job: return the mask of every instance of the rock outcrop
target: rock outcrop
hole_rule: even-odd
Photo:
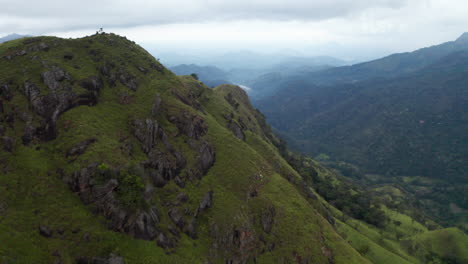
[[[137,80],[136,82],[136,77],[122,70],[118,73],[118,78],[120,82],[131,90],[136,91],[138,87]]]
[[[53,232],[49,227],[42,225],[40,225],[39,228],[39,233],[42,237],[43,236],[47,238],[50,238],[52,236]]]
[[[183,218],[183,216],[181,212],[176,208],[173,208],[169,210],[168,214],[173,223],[178,227],[178,228],[183,229],[186,223],[185,222]]]
[[[80,81],[80,86],[86,89],[87,91],[88,92],[78,95],[77,97],[74,101],[74,105],[88,105],[92,106],[97,104],[98,103],[98,99],[99,93],[104,86],[103,80],[100,77],[92,76]]]
[[[10,87],[6,84],[0,86],[0,96],[4,98],[5,100],[10,101],[13,97],[12,91],[11,91]]]
[[[201,116],[196,115],[192,115],[187,112],[183,112],[181,115],[169,117],[168,120],[176,125],[179,130],[179,133],[187,136],[190,138],[197,140],[206,134],[208,128],[204,120]]]
[[[197,214],[202,212],[209,208],[211,208],[213,199],[213,191],[208,191],[203,197],[199,204],[198,211],[198,213]]]
[[[36,128],[37,136],[44,140],[52,140],[57,136],[56,127],[56,122],[61,114],[77,105],[78,97],[72,91],[71,86],[62,82],[66,80],[71,81],[71,76],[59,67],[53,66],[51,69],[41,74],[42,80],[48,89],[47,94],[42,95],[39,87],[34,83],[30,81],[26,81],[23,86],[23,90],[31,105],[33,111],[43,118],[43,124],[40,128]]]
[[[207,141],[203,141],[200,146],[199,148],[197,161],[198,169],[201,175],[199,176],[202,176],[206,174],[210,168],[214,165],[216,157],[214,148]]]
[[[97,164],[94,164],[75,172],[67,181],[71,189],[79,195],[81,200],[86,204],[93,204],[95,210],[106,217],[109,221],[109,228],[116,231],[126,233],[136,238],[147,240],[152,240],[156,238],[159,232],[157,231],[156,226],[159,222],[159,218],[157,214],[157,209],[153,206],[145,210],[134,210],[126,209],[117,198],[116,194],[119,183],[116,179],[110,179],[102,184],[97,184],[95,179],[98,173]]]
[[[83,154],[86,150],[89,145],[97,141],[98,140],[94,138],[90,138],[77,144],[74,146],[67,152],[66,156],[68,157],[73,156],[77,156]]]
[[[145,120],[135,120],[133,123],[133,132],[136,138],[140,141],[142,150],[147,154],[149,154],[157,144],[158,140],[160,140],[162,136],[162,131],[159,130],[159,126],[157,120],[147,119]]]
[[[261,222],[264,232],[269,233],[271,232],[274,221],[274,218],[276,214],[276,211],[274,207],[270,207],[268,208],[263,210],[261,216]]]
[[[6,136],[5,135],[2,139],[3,147],[4,150],[8,152],[13,152],[14,144],[14,139],[10,137]]]
[[[245,141],[245,135],[241,127],[235,122],[231,121],[228,126],[228,127],[233,133],[236,137],[244,141]]]

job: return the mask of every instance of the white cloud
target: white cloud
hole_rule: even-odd
[[[454,39],[463,32],[468,30],[468,0],[292,0],[287,1],[273,0],[197,0],[185,1],[181,0],[161,1],[135,0],[131,1],[119,0],[86,0],[76,1],[54,0],[33,1],[29,0],[0,0],[0,36],[10,33],[45,34],[67,37],[77,37],[94,33],[98,28],[124,35],[148,47],[156,46],[166,48],[170,47],[185,50],[255,49],[265,51],[288,49],[300,50],[308,54],[321,54],[341,56],[378,56],[384,53],[406,51]]]
[[[251,19],[274,20],[291,20],[314,21],[356,14],[372,8],[382,8],[397,9],[402,7],[410,0],[268,0],[237,0],[233,1],[221,0],[159,0],[155,1],[141,0],[126,1],[122,0],[82,0],[78,1],[54,0],[35,1],[31,0],[0,0],[0,19],[1,25],[10,24],[9,22],[24,19],[22,25],[18,24],[19,28],[43,31],[77,29],[84,27],[115,27],[168,24],[175,23],[185,23],[215,21],[226,21]],[[59,23],[49,23],[55,20]],[[5,31],[5,25],[0,29]]]

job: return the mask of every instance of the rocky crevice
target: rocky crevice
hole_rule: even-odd
[[[94,76],[84,80],[79,84],[88,91],[78,95],[73,92],[71,87],[72,77],[59,67],[53,66],[51,69],[41,74],[42,83],[47,87],[47,94],[41,93],[41,89],[34,83],[30,81],[25,81],[23,85],[23,92],[30,103],[32,110],[37,114],[42,117],[41,126],[37,127],[32,127],[31,122],[27,122],[23,142],[26,146],[31,142],[34,137],[47,141],[56,138],[57,134],[56,127],[56,123],[60,115],[68,110],[80,105],[93,105],[97,104],[99,91],[104,87],[101,79]]]

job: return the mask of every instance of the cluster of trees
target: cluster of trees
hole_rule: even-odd
[[[329,176],[321,177],[318,172],[311,158],[300,154],[294,153],[289,151],[287,144],[282,138],[272,138],[271,128],[266,124],[260,124],[265,131],[270,131],[270,133],[266,133],[271,141],[278,149],[281,156],[301,175],[305,185],[310,186],[328,202],[347,215],[356,219],[359,219],[380,228],[385,226],[389,219],[381,208],[382,202],[373,198],[372,194],[358,188],[350,182]],[[345,163],[342,165],[349,169],[349,176],[361,179],[362,175],[358,169]]]
[[[380,208],[380,204],[373,201],[372,203],[372,198],[364,192],[353,190],[351,186],[342,182],[335,185],[331,184],[332,178],[316,181],[315,185],[317,192],[325,198],[329,202],[346,214],[354,218],[362,220],[378,227],[383,227],[387,220],[384,212]]]
[[[381,203],[373,198],[369,193],[358,189],[350,183],[338,180],[330,176],[321,177],[317,172],[315,168],[310,161],[310,159],[303,156],[290,154],[287,159],[290,165],[298,171],[306,182],[306,183],[310,185],[326,200],[344,213],[356,219],[362,220],[379,228],[384,227],[388,220],[388,219],[381,207]]]
[[[106,183],[110,179],[116,179],[119,184],[117,188],[116,197],[122,204],[126,208],[135,210],[139,208],[144,208],[148,206],[144,199],[142,197],[145,185],[144,186],[143,180],[144,172],[141,167],[132,164],[128,168],[124,169],[117,169],[111,167],[105,163],[101,163],[98,167],[97,174],[95,178],[96,183],[102,184]]]

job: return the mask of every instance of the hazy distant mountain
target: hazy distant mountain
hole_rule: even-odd
[[[377,60],[347,67],[340,67],[312,73],[307,76],[295,76],[281,82],[272,77],[265,85],[282,87],[274,96],[259,100],[257,105],[267,116],[272,124],[291,139],[297,149],[311,154],[328,153],[342,160],[346,160],[360,165],[374,172],[391,174],[422,175],[438,177],[461,176],[460,158],[466,155],[467,144],[466,131],[468,100],[466,92],[468,85],[468,32],[454,41],[408,53],[396,54]],[[357,79],[366,79],[363,81],[346,82]],[[326,82],[328,86],[321,86],[321,81]],[[461,138],[466,141],[457,142]]]
[[[256,106],[267,116],[267,120],[284,136],[293,148],[309,155],[330,157],[330,162],[348,174],[351,167],[341,165],[342,161],[355,165],[365,174],[378,175],[360,178],[363,185],[373,181],[377,185],[390,182],[414,194],[421,209],[444,224],[466,226],[466,215],[468,204],[464,195],[468,186],[466,175],[468,168],[468,136],[467,132],[468,116],[468,50],[467,33],[456,41],[406,54],[393,55],[383,59],[355,66],[330,69],[321,73],[328,86],[313,84],[313,78],[305,79],[301,77],[290,78],[280,83],[273,78],[262,85],[267,86],[271,84],[281,88],[275,95],[256,102]],[[359,77],[367,80],[346,82]],[[447,205],[462,209],[452,211]],[[314,73],[314,78],[320,77],[320,73]]]
[[[263,97],[268,96],[281,89],[297,85],[302,86],[304,90],[310,89],[307,86],[322,85],[332,85],[340,83],[354,83],[374,78],[391,78],[418,71],[437,61],[443,57],[451,53],[468,49],[468,33],[463,33],[457,40],[430,47],[417,50],[413,52],[395,54],[379,59],[350,66],[334,67],[330,67],[323,69],[311,67],[298,67],[292,70],[277,71],[282,73],[287,72],[287,74],[282,74],[281,78],[276,77],[269,80],[270,75],[252,78],[245,84],[250,86],[255,91],[262,91],[261,93],[253,94],[254,99],[258,100]],[[329,66],[338,66],[329,64]]]
[[[306,66],[316,66],[320,65],[341,66],[348,64],[345,61],[335,58],[327,56],[308,57],[295,55],[293,56],[279,53],[273,54],[262,54],[249,51],[239,51],[225,54],[221,56],[212,59],[208,64],[217,66],[224,69],[233,69],[237,68],[254,69],[271,69],[278,65],[294,65],[295,67]]]
[[[321,72],[317,72],[304,78],[316,84],[326,84],[342,82],[353,82],[360,81],[372,78],[381,77],[388,78],[417,71],[437,61],[447,55],[454,52],[468,49],[468,33],[463,33],[457,40],[426,48],[421,49],[411,52],[395,54],[379,59],[359,64],[331,69]]]
[[[13,34],[8,35],[0,38],[0,43],[1,43],[12,40],[21,38],[25,37],[29,37],[31,35],[21,35],[13,33]]]
[[[231,84],[228,77],[227,73],[220,69],[216,67],[212,66],[201,66],[193,64],[187,65],[186,63],[181,65],[177,65],[169,69],[178,75],[189,75],[193,73],[197,74],[199,80],[203,82],[210,87],[214,87],[223,84]]]
[[[194,73],[198,75],[199,79],[209,86],[212,87],[222,84],[241,84],[252,88],[249,93],[253,97],[263,96],[270,94],[276,90],[269,82],[271,81],[280,83],[279,81],[290,76],[322,70],[345,64],[344,61],[331,57],[324,56],[318,57],[289,57],[275,58],[271,59],[266,56],[246,51],[239,51],[241,52],[227,54],[222,57],[226,60],[221,64],[220,56],[218,63],[212,62],[215,64],[236,65],[241,67],[230,69],[229,65],[222,69],[215,66],[202,66],[195,64],[183,64],[170,67],[171,70],[178,75],[188,75]],[[249,59],[245,59],[248,54],[252,55]],[[246,63],[241,63],[242,60],[250,61]],[[260,64],[266,68],[259,68]],[[268,85],[266,90],[264,83]],[[276,77],[271,79],[272,75]]]
[[[157,53],[157,57],[160,58],[163,63],[170,66],[174,66],[182,64],[211,65],[227,71],[235,69],[243,69],[260,70],[270,69],[278,65],[282,65],[287,64],[299,66],[302,65],[315,66],[320,65],[339,66],[348,65],[348,62],[340,59],[328,56],[306,56],[285,51],[270,54],[266,53],[261,53],[245,50],[241,50],[239,51],[229,52],[221,54],[201,54],[197,55],[191,54],[184,54],[165,52],[167,53]]]

